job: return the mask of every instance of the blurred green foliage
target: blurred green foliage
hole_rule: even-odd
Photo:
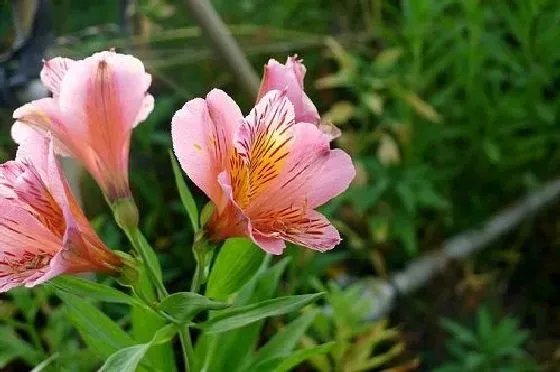
[[[341,247],[327,255],[315,255],[292,248],[286,283],[279,285],[278,293],[309,292],[318,278],[338,278],[340,273],[385,275],[454,233],[478,225],[503,206],[557,174],[560,166],[558,119],[560,104],[558,97],[560,53],[556,40],[560,39],[560,8],[555,0],[486,1],[482,0],[280,0],[216,0],[212,1],[258,71],[270,56],[282,60],[296,52],[309,67],[305,86],[326,120],[331,120],[344,131],[337,144],[353,155],[358,171],[357,179],[350,191],[323,208],[346,237]],[[53,0],[53,23],[58,40],[49,53],[79,58],[110,46],[131,52],[143,59],[154,78],[152,91],[157,97],[153,114],[135,130],[131,155],[131,183],[140,206],[144,231],[159,253],[171,291],[186,289],[194,263],[189,248],[194,235],[176,190],[168,155],[170,116],[189,98],[205,95],[212,86],[228,90],[246,113],[254,102],[243,96],[235,81],[213,54],[180,0],[138,0],[136,15],[129,20],[132,35],[123,34],[118,15],[118,2]],[[97,362],[71,333],[58,304],[28,306],[21,302],[45,297],[41,288],[25,295],[15,292],[0,304],[5,311],[0,340],[15,340],[0,355],[0,367],[20,357],[30,366],[61,349],[83,354],[80,360]],[[356,286],[343,290],[334,284],[328,286],[328,302],[337,316],[318,314],[304,339],[308,346],[332,340],[345,345],[311,361],[317,370],[335,370],[349,360],[364,364],[380,352],[372,331],[387,338],[389,351],[400,345],[397,331],[380,323],[360,324],[359,292]],[[465,354],[456,356],[456,367],[476,360],[484,364],[506,349],[521,353],[525,334],[508,320],[474,332],[456,325],[449,329]],[[81,185],[84,205],[108,246],[122,248],[126,241],[114,224],[95,185],[85,177]],[[8,134],[12,112],[1,111],[0,160],[6,161],[14,151]],[[0,3],[0,37],[3,49],[13,39],[8,2]],[[119,307],[108,306],[108,310],[127,325],[131,324]],[[357,345],[372,352],[361,354],[343,352]],[[38,309],[39,319],[26,317],[24,309]],[[244,353],[259,342],[257,333],[244,348]],[[206,199],[197,191],[194,200],[200,208]],[[37,327],[42,334],[25,333]],[[476,341],[465,344],[465,334]],[[13,317],[22,324],[8,324]],[[262,323],[256,329],[267,333]],[[33,344],[39,336],[42,347]],[[357,306],[346,309],[348,302]]]
[[[435,370],[439,372],[498,371],[519,372],[530,372],[539,370],[532,357],[523,349],[523,345],[527,340],[529,335],[527,331],[520,329],[517,319],[507,316],[499,320],[494,320],[488,307],[481,306],[477,312],[474,329],[467,328],[462,325],[447,319],[442,320],[441,324],[449,332],[451,339],[447,344],[448,351],[454,362],[449,362]]]

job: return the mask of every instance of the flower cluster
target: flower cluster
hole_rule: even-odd
[[[72,156],[84,166],[98,183],[106,198],[117,214],[120,205],[134,205],[128,179],[129,145],[133,128],[148,117],[154,106],[154,99],[147,91],[152,81],[140,60],[108,50],[79,61],[63,58],[55,58],[45,62],[41,75],[42,82],[52,93],[52,97],[33,101],[15,110],[12,137],[19,146],[16,158],[0,166],[0,293],[19,285],[34,286],[58,275],[68,273],[99,272],[118,275],[124,262],[120,255],[106,247],[90,225],[72,194],[57,159],[57,155]],[[331,150],[330,141],[339,134],[336,128],[322,123],[317,110],[303,88],[305,66],[295,57],[291,57],[283,64],[271,59],[266,66],[256,105],[245,118],[236,103],[223,91],[214,89],[206,97],[190,100],[174,115],[171,128],[174,151],[185,173],[217,206],[206,228],[208,238],[217,241],[236,236],[247,236],[269,254],[282,254],[286,241],[321,251],[331,249],[341,241],[338,231],[315,209],[345,190],[356,174],[350,157],[341,150]]]

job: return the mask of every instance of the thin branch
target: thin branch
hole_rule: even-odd
[[[452,260],[467,258],[514,229],[524,220],[532,216],[560,197],[560,178],[545,184],[542,188],[523,199],[513,206],[503,210],[485,223],[481,228],[467,231],[445,241],[441,250],[434,253],[428,253],[416,259],[403,270],[390,276],[389,280],[375,280],[374,285],[367,289],[375,307],[368,316],[369,319],[379,319],[393,308],[397,296],[411,293],[428,283],[434,277],[445,269]]]
[[[211,4],[208,0],[184,0],[193,17],[200,26],[204,34],[213,45],[216,51],[227,67],[233,75],[237,79],[248,96],[252,98],[256,98],[259,87],[259,79],[257,74],[241,50],[239,46],[222,20]]]

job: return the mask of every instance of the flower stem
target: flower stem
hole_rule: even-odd
[[[148,278],[156,292],[158,301],[162,300],[169,295],[163,283],[161,271],[156,255],[152,248],[147,242],[142,233],[137,226],[137,218],[135,223],[123,223],[119,222],[119,215],[115,214],[116,218],[135,250],[142,260],[144,264]],[[185,368],[186,372],[190,371],[194,353],[193,350],[189,327],[186,325],[180,328],[180,338]],[[114,211],[120,211],[116,207]],[[153,305],[148,303],[149,307]],[[120,220],[123,220],[122,215]]]
[[[185,372],[190,372],[190,364],[193,359],[193,355],[194,353],[191,340],[189,327],[186,325],[180,328],[180,338],[183,356],[185,367]]]
[[[160,270],[156,265],[158,265],[157,259],[150,259],[150,257],[155,257],[155,253],[151,247],[147,243],[141,232],[138,228],[133,228],[124,230],[129,240],[137,253],[143,261],[149,278],[156,291],[158,299],[161,300],[168,295],[168,293],[162,281]]]
[[[212,257],[210,247],[207,241],[202,234],[196,234],[194,242],[192,248],[196,263],[195,272],[192,279],[191,288],[191,292],[199,293],[201,286],[206,282],[209,270],[210,263]]]

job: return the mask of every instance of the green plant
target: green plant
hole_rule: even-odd
[[[318,372],[364,372],[394,366],[403,370],[411,369],[419,363],[414,360],[407,363],[402,363],[405,344],[398,329],[390,328],[386,320],[376,321],[368,320],[368,314],[372,308],[374,300],[365,293],[365,284],[361,282],[356,283],[344,288],[331,281],[326,287],[316,281],[315,286],[326,292],[326,300],[327,308],[319,313],[312,325],[310,335],[302,339],[304,346],[311,347],[327,340],[333,340],[334,345],[329,354],[316,356],[309,361]]]
[[[517,319],[510,315],[498,320],[492,318],[490,310],[482,305],[477,312],[474,330],[448,319],[442,319],[441,324],[452,337],[447,343],[447,348],[453,360],[438,368],[436,372],[483,371],[497,371],[520,372],[538,371],[537,365],[523,347],[529,336],[528,332],[520,328]]]

